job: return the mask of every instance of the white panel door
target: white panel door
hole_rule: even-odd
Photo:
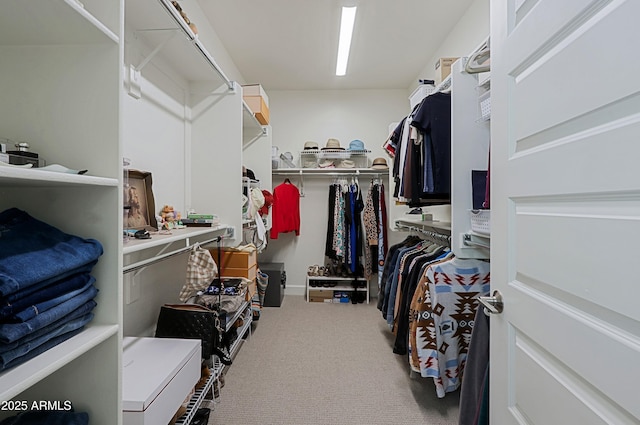
[[[504,303],[504,313],[491,315],[491,423],[495,425],[514,424],[640,424],[640,205],[640,20],[640,0],[491,0],[492,197],[492,235],[491,246],[492,290],[500,290]]]

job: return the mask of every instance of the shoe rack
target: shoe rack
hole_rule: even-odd
[[[311,276],[307,275],[306,280],[306,298],[307,302],[310,302],[310,291],[316,290],[329,291],[342,291],[346,292],[354,290],[353,285],[354,279],[358,284],[358,288],[356,288],[356,292],[361,293],[365,293],[365,300],[368,305],[370,302],[370,294],[368,280],[364,278],[358,277],[321,276]]]

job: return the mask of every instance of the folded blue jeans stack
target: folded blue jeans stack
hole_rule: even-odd
[[[0,213],[0,370],[5,370],[22,363],[57,345],[82,331],[83,327],[93,319],[92,311],[98,303],[94,300],[99,290],[95,287],[95,278],[89,274],[104,251],[99,241],[67,234],[54,227],[32,217],[25,212],[15,208],[11,208]]]
[[[84,412],[62,411],[28,411],[5,419],[0,422],[0,425],[89,425],[89,418],[88,413]]]

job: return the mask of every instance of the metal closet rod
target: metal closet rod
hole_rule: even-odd
[[[305,171],[305,169],[283,169],[281,170],[272,170],[272,175],[281,175],[285,176],[292,175],[298,175],[300,180],[299,186],[300,196],[304,198],[304,175],[311,176],[325,177],[326,176],[330,177],[369,176],[380,179],[382,175],[387,175],[388,171],[384,172],[368,169],[360,170],[362,169],[343,169],[346,171],[340,172],[335,171],[331,172],[317,169]]]
[[[200,242],[195,243],[167,253],[159,255],[131,264],[127,266],[123,267],[123,273],[129,273],[146,267],[174,256],[179,255],[193,249],[193,246],[197,244],[201,246],[204,245],[219,241],[223,236],[219,236]],[[225,235],[229,232],[226,230]]]
[[[422,228],[408,225],[400,223],[396,223],[396,228],[409,230],[418,232],[434,238],[439,239],[446,242],[450,245],[451,240],[451,236]]]

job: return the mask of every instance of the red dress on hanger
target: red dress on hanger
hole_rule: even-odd
[[[270,232],[270,239],[277,239],[279,233],[295,232],[298,237],[300,233],[300,193],[297,187],[286,178],[285,182],[275,187],[273,191],[272,218],[272,226]]]

